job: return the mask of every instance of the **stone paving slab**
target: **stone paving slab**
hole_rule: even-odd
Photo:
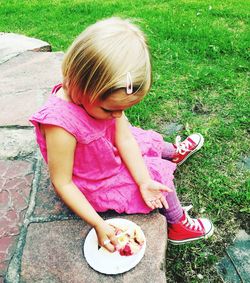
[[[244,230],[240,230],[238,233],[235,241],[234,244],[227,249],[227,253],[234,264],[234,265],[244,282],[250,282],[250,235],[247,234]]]
[[[86,236],[90,228],[87,224],[80,220],[59,221],[44,223],[32,223],[28,228],[26,243],[22,259],[21,275],[20,282],[30,283],[39,282],[51,282],[55,283],[64,282],[80,283],[85,282],[92,283],[101,282],[106,283],[117,282],[128,283],[132,282],[141,283],[150,283],[154,282],[161,283],[166,282],[164,266],[164,261],[166,246],[166,225],[165,218],[158,213],[153,213],[149,215],[127,215],[122,217],[130,220],[140,225],[144,232],[147,239],[147,247],[145,255],[141,262],[135,268],[128,272],[120,275],[113,276],[103,275],[95,271],[89,267],[83,256],[82,247]]]
[[[36,147],[35,140],[34,132],[33,129],[0,129],[0,159],[12,159],[25,158],[30,156],[33,154]]]
[[[249,170],[250,170],[250,156],[245,156],[244,158],[243,156],[238,164],[239,167],[242,171],[242,169]]]
[[[218,270],[223,279],[225,283],[236,282],[234,283],[241,282],[250,282],[250,236],[244,230],[240,230],[237,235],[235,240],[233,244],[226,249],[227,256],[224,257],[218,265]]]
[[[50,93],[53,86],[62,81],[61,72],[61,63],[63,56],[63,52],[43,53],[28,51],[0,65],[0,71],[1,75],[0,84],[0,104],[1,108],[0,117],[0,126],[11,126],[15,125],[22,126],[32,126],[28,121],[28,117],[38,109],[43,104],[46,99],[46,96]]]
[[[29,50],[38,51],[51,51],[51,47],[50,44],[44,41],[26,36],[24,35],[12,33],[8,33],[0,32],[0,63],[2,63],[19,54]]]
[[[162,123],[161,127],[160,125],[161,131],[162,131],[164,135],[168,136],[170,135],[177,134],[177,133],[182,131],[184,127],[184,125],[172,122],[173,123],[168,123],[166,124]]]
[[[0,277],[5,274],[9,261],[13,254],[20,230],[22,224],[24,219],[24,215],[27,209],[33,176],[31,163],[26,161],[6,161],[0,160]]]
[[[224,257],[220,262],[218,266],[217,265],[217,269],[220,275],[223,279],[223,282],[226,283],[242,283],[242,282],[234,266],[231,261],[228,257]]]
[[[47,89],[53,86],[53,84],[61,80],[61,64],[64,52],[38,52],[27,51],[12,59],[0,65],[1,80],[0,81],[0,95],[17,94],[21,91],[35,89]]]
[[[33,126],[28,120],[31,115],[46,101],[46,97],[49,93],[49,90],[33,89],[35,90],[24,90],[22,93],[20,90],[19,94],[15,94],[0,96],[2,106],[0,114],[0,122],[1,126]]]

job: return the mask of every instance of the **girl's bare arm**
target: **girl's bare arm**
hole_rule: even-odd
[[[56,192],[65,203],[74,212],[85,221],[91,225],[91,226],[95,226],[99,222],[103,219],[98,215],[82,193],[80,191],[72,181],[73,164],[74,160],[74,154],[76,145],[76,141],[74,137],[63,129],[59,127],[50,125],[44,125],[43,128],[45,133],[47,149],[47,154],[50,177],[53,184]]]
[[[144,183],[151,180],[151,178],[147,168],[145,165],[140,149],[136,141],[129,128],[129,124],[126,117],[124,112],[121,117],[116,119],[116,145],[123,160],[129,170],[135,181],[139,186]]]
[[[74,154],[76,145],[76,141],[74,137],[63,129],[59,127],[50,125],[42,125],[46,139],[48,163],[51,180],[54,186],[56,192],[68,207],[82,219],[93,227],[94,227],[97,233],[100,246],[107,239],[111,239],[111,244],[105,247],[112,252],[114,249],[112,243],[115,244],[116,242],[113,229],[101,218],[88,201],[83,194],[72,181],[73,164],[74,160]]]
[[[139,147],[135,139],[130,130],[128,122],[124,113],[121,117],[116,119],[116,145],[123,160],[131,174],[138,186],[140,190],[142,197],[149,208],[153,209],[162,207],[169,208],[165,198],[162,194],[161,191],[171,192],[172,190],[168,188],[164,185],[160,183],[153,180],[152,179],[147,168],[145,164]]]

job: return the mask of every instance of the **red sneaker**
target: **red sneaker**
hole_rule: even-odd
[[[202,135],[198,133],[194,133],[196,134],[193,134],[188,137],[182,143],[181,141],[181,137],[179,136],[176,137],[176,142],[174,146],[176,149],[176,153],[171,161],[180,165],[189,157],[194,153],[199,150],[202,146],[204,142],[204,139]]]
[[[204,219],[193,219],[189,216],[187,212],[193,206],[188,206],[190,207],[183,208],[183,215],[179,222],[174,224],[168,223],[168,239],[172,244],[177,245],[178,245],[193,241],[203,238],[207,239],[209,237],[213,235],[214,229],[212,222],[208,219],[202,218]]]

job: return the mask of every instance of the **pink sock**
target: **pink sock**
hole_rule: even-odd
[[[162,158],[168,159],[172,159],[174,157],[176,150],[173,144],[171,143],[165,142],[165,146],[162,152]]]
[[[183,210],[175,189],[174,186],[171,189],[174,191],[172,192],[167,194],[166,198],[169,208],[167,209],[163,208],[159,210],[161,214],[163,214],[166,218],[167,222],[172,223],[178,223],[181,218],[183,215]]]

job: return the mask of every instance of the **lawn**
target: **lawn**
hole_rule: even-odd
[[[192,216],[209,216],[213,221],[216,228],[214,237],[209,240],[178,247],[168,246],[167,255],[167,272],[168,282],[221,282],[215,270],[215,265],[223,255],[225,248],[232,240],[241,227],[249,232],[250,214],[250,198],[249,171],[243,162],[249,155],[249,111],[250,107],[249,86],[249,28],[250,0],[180,0],[170,1],[151,0],[133,1],[129,0],[115,1],[53,1],[0,1],[0,31],[19,33],[38,38],[50,43],[55,51],[64,50],[85,27],[99,19],[112,16],[135,18],[148,36],[153,62],[153,84],[152,89],[143,102],[130,109],[127,114],[133,124],[145,128],[152,128],[162,133],[167,141],[173,141],[177,133],[184,137],[193,132],[201,132],[205,138],[205,145],[201,150],[178,169],[176,175],[176,183],[181,202],[194,205]],[[179,127],[176,131],[168,131],[172,122]]]

